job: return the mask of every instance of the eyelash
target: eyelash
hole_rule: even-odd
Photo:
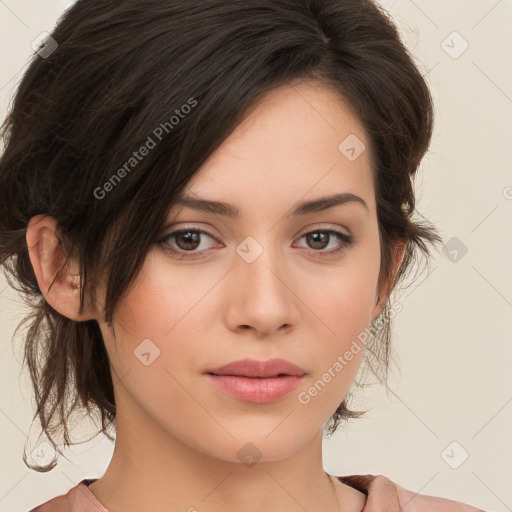
[[[168,254],[175,258],[192,260],[204,257],[200,254],[213,250],[214,249],[209,249],[194,253],[189,251],[184,252],[173,249],[172,250],[166,242],[166,240],[175,238],[177,234],[193,232],[194,233],[204,234],[214,240],[217,240],[212,234],[204,230],[193,228],[185,228],[173,231],[167,234],[158,241],[164,251]],[[340,239],[342,243],[340,248],[328,251],[322,252],[318,250],[306,250],[307,254],[314,257],[325,258],[337,254],[342,254],[352,246],[354,245],[355,241],[354,237],[334,229],[318,229],[303,234],[299,239],[301,239],[310,234],[319,233],[334,235]],[[181,254],[181,258],[177,257]]]

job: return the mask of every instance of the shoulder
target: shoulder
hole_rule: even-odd
[[[73,487],[64,495],[60,495],[30,510],[29,512],[108,512],[106,508],[102,505],[90,491],[88,485],[96,479],[84,479]]]
[[[66,494],[54,498],[30,510],[29,512],[71,512],[71,507],[68,499],[68,495]]]
[[[485,512],[483,510],[461,502],[439,497],[420,494],[406,489],[384,476],[367,474],[368,475],[357,475],[337,476],[336,478],[342,483],[350,486],[364,493],[367,497],[365,507],[362,512],[368,512],[374,510],[378,510],[384,512]]]

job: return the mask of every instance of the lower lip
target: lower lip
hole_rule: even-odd
[[[299,385],[304,376],[286,376],[263,378],[255,378],[229,375],[225,376],[206,374],[212,384],[221,390],[237,399],[254,403],[272,403],[282,398],[288,394]]]

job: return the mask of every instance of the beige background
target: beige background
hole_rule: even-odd
[[[324,445],[324,467],[330,474],[381,473],[413,491],[455,499],[497,512],[512,511],[512,336],[510,326],[512,315],[512,103],[512,0],[387,0],[382,2],[397,22],[410,49],[429,80],[436,103],[436,129],[430,155],[424,160],[417,185],[419,212],[438,226],[452,256],[436,254],[429,274],[427,269],[400,299],[404,309],[395,319],[395,346],[399,356],[400,371],[395,368],[391,376],[392,391],[387,395],[379,385],[368,389],[359,405],[371,409],[366,418],[352,423]],[[22,450],[28,433],[33,406],[27,375],[21,372],[21,339],[10,342],[14,329],[24,312],[20,300],[0,279],[0,512],[27,510],[67,490],[82,479],[102,476],[112,453],[112,446],[103,436],[73,448],[54,470],[46,474],[29,471],[22,461]],[[68,2],[24,0],[0,0],[0,113],[2,118],[32,50],[30,44],[42,31],[49,31]],[[456,469],[450,468],[459,464],[467,451],[469,457]],[[31,433],[32,444],[37,440],[37,430]],[[465,41],[470,45],[459,57]],[[462,243],[468,251],[461,255]]]

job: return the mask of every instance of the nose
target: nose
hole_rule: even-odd
[[[228,290],[226,296],[227,307],[225,311],[225,322],[232,331],[253,329],[259,337],[265,337],[279,331],[287,332],[298,323],[299,311],[297,304],[298,299],[293,290],[293,285],[290,271],[286,267],[283,256],[263,246],[263,251],[251,262],[251,258],[245,258],[243,251],[234,255],[234,267],[229,274]],[[254,246],[249,250],[255,250]]]

